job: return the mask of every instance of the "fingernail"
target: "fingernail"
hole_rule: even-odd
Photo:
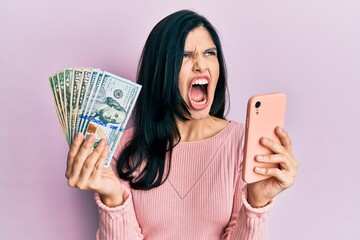
[[[284,133],[284,129],[280,127],[278,127],[278,131],[280,134]]]
[[[79,132],[78,132],[75,137],[76,140],[80,139],[80,137],[81,133]]]
[[[256,173],[262,173],[262,168],[258,167],[254,167],[256,168],[254,169]]]
[[[104,145],[104,141],[100,140],[102,141],[99,141],[98,146],[103,146]]]
[[[264,158],[264,156],[262,155],[257,155],[256,158],[257,161],[262,161]]]
[[[94,140],[94,135],[93,134],[89,134],[86,139],[90,142],[93,142]]]
[[[264,144],[268,144],[269,142],[269,140],[268,139],[264,137],[262,140],[263,145]]]

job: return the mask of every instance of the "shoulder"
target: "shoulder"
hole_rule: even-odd
[[[235,121],[227,120],[222,120],[224,124],[220,130],[214,135],[206,140],[217,143],[223,142],[221,143],[224,144],[229,147],[233,146],[234,144],[237,145],[241,146],[243,143],[245,129],[244,131],[244,125],[241,123]]]
[[[227,137],[224,143],[224,150],[225,148],[232,158],[234,166],[236,166],[237,172],[238,173],[239,172],[241,168],[241,164],[243,160],[243,154],[245,139],[245,129],[244,124],[234,121],[230,121],[228,128],[229,128]]]
[[[245,131],[244,124],[234,121],[230,121],[228,127],[229,134],[231,138],[243,138],[244,133]]]
[[[243,147],[244,143],[245,133],[244,124],[234,121],[229,121],[228,124],[222,131],[219,135],[220,139],[222,139],[223,144],[225,148],[233,149],[235,145],[236,150],[239,146],[240,151]]]

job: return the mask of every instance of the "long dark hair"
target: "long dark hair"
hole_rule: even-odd
[[[210,115],[224,119],[224,115],[227,98],[227,83],[226,68],[220,41],[216,30],[206,18],[192,11],[184,10],[173,13],[161,20],[152,30],[145,44],[138,67],[137,82],[143,86],[137,101],[134,114],[134,135],[120,155],[117,165],[117,170],[120,178],[129,181],[132,188],[146,190],[156,187],[163,183],[167,178],[170,170],[172,150],[180,140],[180,135],[175,120],[187,121],[190,114],[188,107],[182,98],[178,86],[178,79],[183,59],[185,41],[189,32],[195,28],[202,26],[208,30],[216,46],[218,59],[220,67],[220,72],[213,103],[210,110]],[[140,170],[140,174],[134,174],[136,170]]]

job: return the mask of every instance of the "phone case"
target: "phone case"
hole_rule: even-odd
[[[271,151],[260,144],[261,137],[266,137],[272,139],[277,142],[281,142],[275,133],[275,128],[278,126],[283,127],[284,123],[286,106],[286,95],[283,93],[272,93],[270,94],[265,94],[253,96],[249,99],[247,107],[246,127],[245,134],[244,154],[243,165],[243,180],[247,183],[252,183],[269,178],[269,176],[265,176],[255,173],[254,170],[255,166],[271,168],[278,167],[277,164],[262,163],[255,161],[255,156],[259,154],[267,155],[272,153]]]

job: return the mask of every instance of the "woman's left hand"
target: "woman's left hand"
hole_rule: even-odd
[[[298,162],[293,155],[291,141],[287,133],[284,129],[277,127],[275,131],[280,140],[280,144],[274,141],[265,137],[261,138],[260,143],[264,146],[271,150],[274,154],[266,155],[257,155],[255,158],[256,161],[266,163],[278,163],[280,168],[261,168],[257,167],[253,170],[260,175],[270,176],[270,178],[257,182],[253,183],[247,185],[248,189],[248,201],[251,206],[255,208],[262,207],[266,205],[276,196],[281,192],[294,184],[297,173],[298,166]]]

